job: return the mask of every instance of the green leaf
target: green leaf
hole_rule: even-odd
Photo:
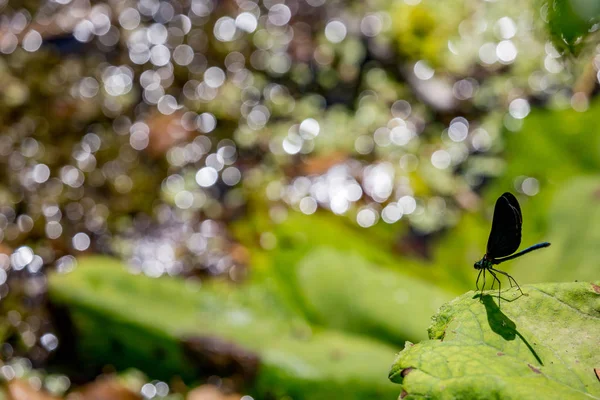
[[[72,324],[68,329],[78,340],[61,342],[63,347],[73,346],[82,370],[110,364],[119,369],[138,368],[152,378],[167,380],[177,375],[188,382],[195,382],[213,373],[236,379],[241,378],[255,398],[284,398],[322,400],[341,398],[349,400],[394,398],[396,387],[385,378],[387,367],[398,347],[359,335],[312,326],[279,298],[276,286],[272,281],[233,284],[211,279],[201,285],[170,277],[153,278],[129,274],[120,261],[106,257],[80,257],[76,270],[67,274],[52,273],[49,277],[49,297],[53,304],[66,311]]]
[[[600,367],[600,286],[596,283],[577,283],[543,284],[522,286],[526,296],[518,296],[519,291],[512,289],[502,293],[501,308],[497,302],[497,291],[485,292],[480,301],[479,293],[469,292],[442,307],[434,319],[429,331],[430,340],[406,347],[398,356],[389,375],[391,380],[402,385],[405,398],[466,399],[587,399],[600,398],[600,384],[593,369]]]
[[[430,283],[370,263],[355,253],[341,252],[328,248],[318,248],[311,252],[299,263],[297,272],[300,294],[312,317],[320,324],[337,329],[371,336],[401,345],[406,339],[421,340],[425,338],[424,328],[429,324],[429,317],[442,304],[453,296]]]
[[[280,294],[286,301],[304,312],[311,322],[327,327],[366,335],[398,345],[407,340],[424,340],[424,329],[428,324],[430,315],[443,303],[464,290],[451,292],[440,287],[439,281],[447,285],[446,277],[457,274],[452,271],[442,269],[393,253],[393,233],[385,225],[376,227],[365,236],[364,229],[346,222],[340,217],[319,213],[308,216],[297,212],[291,212],[286,220],[268,227],[275,237],[277,245],[268,252],[260,251],[247,239],[258,236],[238,231],[238,236],[245,240],[253,255],[253,281],[258,283],[266,279],[276,280],[282,288]],[[395,311],[402,302],[414,306],[399,314]],[[389,314],[396,312],[398,319],[390,321]],[[472,284],[472,273],[468,281]]]
[[[559,49],[566,50],[575,55],[581,50],[583,41],[590,33],[595,23],[597,23],[600,17],[600,3],[596,1],[584,0],[549,0],[544,2],[547,9],[548,26],[553,42]]]

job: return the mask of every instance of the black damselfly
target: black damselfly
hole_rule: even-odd
[[[519,204],[515,196],[508,192],[506,192],[496,201],[493,218],[492,226],[487,245],[487,250],[483,258],[474,264],[474,268],[480,271],[479,272],[476,283],[477,290],[479,290],[478,282],[483,272],[483,285],[481,289],[481,296],[485,287],[486,271],[493,275],[492,290],[496,281],[498,281],[499,287],[499,297],[501,289],[501,283],[496,274],[497,273],[505,275],[508,279],[512,288],[514,283],[521,293],[523,293],[519,285],[513,277],[505,272],[494,268],[494,266],[521,256],[532,251],[542,248],[550,246],[550,243],[546,242],[539,243],[529,247],[517,253],[513,254],[519,247],[521,240],[522,216]]]

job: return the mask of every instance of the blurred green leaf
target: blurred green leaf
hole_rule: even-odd
[[[556,184],[575,176],[598,171],[600,167],[600,127],[597,123],[597,117],[600,110],[600,101],[593,101],[585,112],[579,112],[570,108],[562,110],[534,109],[524,120],[522,128],[517,132],[505,132],[505,155],[506,163],[504,177],[497,182],[495,186],[504,185],[508,187],[514,186],[514,179],[520,176],[531,176],[541,180],[542,188]]]
[[[307,215],[291,211],[285,221],[275,224],[258,217],[256,223],[239,224],[236,230],[237,235],[250,248],[253,255],[253,278],[257,283],[263,280],[276,279],[282,287],[281,294],[291,304],[302,310],[312,322],[328,327],[365,334],[394,343],[402,343],[405,339],[418,340],[423,338],[422,333],[428,322],[428,316],[451,297],[452,289],[457,291],[465,288],[465,275],[470,280],[469,269],[464,268],[464,263],[458,266],[466,273],[458,275],[455,270],[438,268],[436,263],[429,263],[405,256],[394,250],[395,229],[384,223],[371,229],[366,237],[363,228],[353,225],[343,218],[323,213]],[[276,247],[265,252],[249,239],[257,235],[249,232],[250,227],[275,235]],[[401,303],[409,304],[420,312],[407,312],[400,322],[390,322],[388,317],[392,308]],[[482,256],[478,250],[473,259]],[[465,265],[472,266],[472,260]]]
[[[594,24],[598,23],[600,19],[600,2],[592,0],[548,0],[543,4],[547,9],[548,27],[554,43],[556,47],[562,50],[566,50],[573,54],[577,54],[581,50],[584,40],[590,33],[593,29]]]
[[[424,329],[429,323],[429,316],[453,296],[430,283],[404,275],[388,269],[382,269],[366,261],[355,253],[345,253],[326,248],[320,248],[311,252],[299,262],[297,273],[300,293],[311,314],[320,324],[341,330],[355,332],[387,340],[394,343],[402,343],[405,339],[416,340],[424,339]]]
[[[594,373],[600,362],[597,334],[600,330],[600,285],[589,283],[560,283],[522,286],[526,296],[517,296],[519,292],[514,289],[501,293],[504,299],[499,309],[494,291],[484,292],[482,300],[471,291],[445,305],[433,319],[429,334],[431,340],[408,346],[399,354],[390,372],[390,380],[401,384],[407,398],[476,398],[481,399],[600,398],[600,385]]]
[[[231,372],[248,374],[243,381],[251,384],[250,391],[260,398],[288,395],[295,399],[361,399],[366,398],[393,399],[396,389],[384,378],[396,348],[375,340],[347,333],[311,327],[293,310],[280,301],[272,280],[238,285],[214,280],[201,285],[167,277],[157,279],[129,274],[120,262],[106,257],[80,258],[76,270],[68,274],[51,274],[49,281],[50,297],[53,303],[67,309],[77,339],[75,343],[64,343],[74,345],[82,366],[98,367],[108,363],[120,369],[136,367],[156,379],[168,379],[177,375],[191,382],[199,380],[207,373],[214,375],[225,365],[224,376]],[[201,344],[192,351],[186,343]],[[259,364],[254,367],[251,361],[255,356]]]
[[[325,247],[342,252],[350,252],[358,254],[365,260],[381,268],[394,270],[410,276],[433,282],[448,290],[463,291],[465,279],[443,263],[431,262],[404,254],[398,247],[402,237],[407,234],[408,227],[404,224],[388,224],[381,222],[366,230],[342,216],[337,216],[324,211],[309,215],[294,211],[290,211],[285,220],[278,223],[272,222],[265,212],[255,212],[251,214],[252,220],[240,220],[234,227],[235,236],[250,249],[255,258],[253,272],[260,275],[262,271],[269,278],[274,274],[281,277],[283,282],[292,282],[291,290],[295,290],[296,273],[292,267],[317,247]],[[276,244],[274,248],[266,251],[261,248],[257,240],[263,231],[274,235]],[[469,247],[474,249],[476,244]]]

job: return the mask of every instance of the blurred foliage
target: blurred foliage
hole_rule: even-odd
[[[595,100],[586,111],[534,109],[526,119],[520,130],[515,132],[506,131],[504,137],[503,173],[490,184],[485,193],[485,206],[483,214],[464,214],[457,226],[434,245],[434,258],[441,268],[449,269],[455,274],[468,273],[463,266],[470,265],[483,253],[491,224],[494,202],[501,193],[514,187],[518,190],[526,179],[532,177],[539,183],[539,192],[532,198],[519,196],[524,217],[522,241],[523,247],[542,241],[550,241],[552,246],[536,254],[534,260],[527,256],[503,265],[517,276],[519,282],[550,282],[577,280],[583,281],[595,279],[594,256],[595,247],[594,222],[597,185],[600,168],[600,134],[596,122],[599,104]],[[566,257],[568,257],[569,268],[564,268]],[[465,275],[465,282],[469,285],[469,275]]]
[[[391,360],[395,348],[373,339],[309,326],[296,313],[279,301],[267,284],[238,286],[228,283],[215,281],[201,285],[172,278],[155,279],[132,275],[124,270],[119,262],[106,258],[83,258],[77,271],[64,275],[52,274],[50,282],[50,296],[57,304],[68,307],[77,338],[73,343],[82,364],[91,367],[111,363],[118,367],[136,365],[156,377],[166,379],[176,375],[191,381],[202,375],[203,368],[237,379],[244,378],[243,383],[254,382],[250,389],[262,398],[270,394],[277,396],[287,394],[299,399],[326,399],[339,396],[350,399],[393,396],[395,389],[385,381],[385,370]],[[107,332],[103,326],[112,326]]]
[[[322,248],[313,251],[297,265],[297,277],[300,293],[309,313],[319,324],[349,332],[355,332],[387,340],[396,344],[403,344],[406,339],[421,338],[422,332],[421,328],[429,324],[430,315],[445,301],[453,297],[431,284],[391,271],[379,270],[374,266],[365,262],[354,252],[341,253]],[[390,315],[395,315],[394,321],[390,319]]]
[[[504,138],[505,146],[505,170],[502,176],[493,183],[497,187],[505,187],[510,186],[510,182],[521,176],[532,176],[539,180],[542,187],[559,188],[560,184],[574,176],[592,174],[600,170],[600,129],[597,125],[597,114],[600,110],[600,102],[594,100],[586,111],[580,112],[570,109],[559,110],[534,109],[518,132],[507,132]]]
[[[526,246],[542,240],[550,241],[553,245],[536,256],[536,262],[532,264],[527,256],[508,264],[526,282],[535,282],[579,280],[583,281],[595,278],[593,264],[595,258],[590,256],[595,250],[594,229],[586,228],[593,226],[598,176],[600,169],[600,134],[596,121],[600,103],[593,101],[585,112],[570,110],[535,110],[530,114],[519,132],[508,132],[505,139],[506,153],[505,173],[494,182],[489,191],[488,203],[491,207],[496,195],[512,184],[518,185],[527,177],[534,177],[539,181],[540,191],[534,198],[520,202],[525,220],[523,226],[523,241]],[[567,260],[570,267],[565,270],[564,265]]]
[[[555,45],[559,48],[576,55],[582,50],[590,34],[594,35],[598,28],[597,24],[600,22],[600,5],[598,2],[589,0],[548,0],[543,2],[544,11],[547,15],[548,27]]]
[[[598,242],[600,233],[596,227],[599,221],[600,186],[598,176],[594,176],[574,178],[570,179],[553,198],[549,209],[546,214],[548,230],[544,236],[553,245],[537,257],[535,261],[524,259],[515,262],[514,271],[518,271],[519,277],[527,282],[589,281],[598,278]],[[573,235],[572,230],[576,231],[578,235]]]
[[[438,67],[442,61],[441,57],[447,45],[446,39],[452,35],[457,25],[469,11],[465,10],[458,12],[456,8],[462,6],[461,2],[452,1],[441,3],[427,1],[412,5],[403,2],[392,2],[392,8],[391,17],[394,22],[392,30],[400,53],[411,60],[425,59],[434,66]]]
[[[494,291],[484,292],[483,296],[469,292],[442,307],[429,330],[430,340],[406,347],[398,356],[390,374],[390,380],[402,384],[404,398],[441,398],[464,397],[487,399],[537,399],[541,397],[582,399],[598,396],[600,392],[594,368],[600,361],[595,334],[599,330],[600,288],[596,283],[572,283],[523,285],[524,297],[515,288],[503,293],[504,301],[497,305]]]
[[[202,357],[232,353],[220,340],[231,341],[257,354],[267,365],[253,387],[259,393],[317,398],[370,398],[376,393],[398,394],[383,378],[390,355],[408,340],[422,340],[429,315],[450,296],[472,288],[476,275],[471,265],[484,254],[494,200],[503,191],[516,191],[524,213],[523,245],[549,239],[553,247],[507,264],[519,282],[587,280],[594,275],[596,178],[599,168],[597,116],[598,49],[594,48],[598,10],[596,2],[583,0],[467,1],[324,2],[320,0],[262,1],[204,1],[49,2],[33,0],[23,4],[0,1],[0,133],[0,358],[17,377],[32,367],[66,367],[52,357],[71,340],[90,365],[112,364],[122,368],[135,364],[147,369],[150,379],[176,374],[203,381],[215,374],[232,375],[215,367],[188,369],[181,347],[183,334],[210,335],[217,350],[200,351]],[[58,270],[50,279],[52,301],[68,308],[80,338],[56,337],[61,324],[50,319],[46,302],[47,271]],[[82,257],[88,253],[108,254],[121,260]],[[168,278],[156,280],[123,272],[125,263],[134,274]],[[7,364],[16,360],[28,360],[22,368]],[[76,378],[72,359],[68,375]]]

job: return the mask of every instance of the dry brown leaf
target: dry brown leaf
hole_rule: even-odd
[[[9,397],[10,400],[61,400],[61,398],[52,396],[41,390],[37,390],[34,388],[27,382],[23,380],[16,379],[9,382],[7,386]]]
[[[133,392],[113,378],[108,378],[100,378],[93,382],[82,387],[78,390],[68,395],[66,400],[140,400],[141,396]]]
[[[240,400],[241,395],[237,394],[229,394],[227,395],[220,391],[219,388],[213,385],[202,385],[190,391],[187,396],[185,400]]]
[[[164,155],[171,147],[180,142],[187,139],[191,136],[191,132],[187,131],[181,124],[182,112],[176,112],[170,115],[165,115],[157,112],[150,115],[146,121],[150,131],[148,147],[146,149],[149,154],[154,157],[158,157]]]
[[[348,159],[347,153],[338,151],[334,151],[323,155],[315,156],[305,159],[301,165],[301,173],[305,175],[318,175],[322,174],[326,172],[332,167],[338,164],[340,164]]]

